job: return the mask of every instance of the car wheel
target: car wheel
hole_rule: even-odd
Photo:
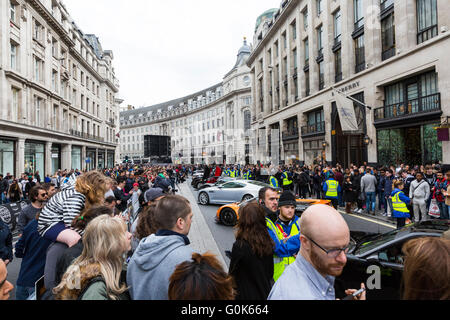
[[[255,198],[251,195],[246,195],[242,198],[242,202],[247,201]]]
[[[203,205],[208,205],[209,203],[209,197],[207,193],[205,192],[201,192],[199,195],[199,203]]]
[[[220,222],[226,226],[235,226],[237,222],[237,216],[233,209],[228,208],[224,208],[220,213]]]

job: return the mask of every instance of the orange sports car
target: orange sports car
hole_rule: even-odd
[[[245,206],[249,202],[254,201],[258,201],[257,197],[249,200],[225,205],[221,207],[217,210],[216,218],[216,222],[222,223],[227,226],[235,226],[239,218],[239,208]],[[331,206],[331,200],[309,199],[296,199],[297,203],[296,210],[296,215],[300,217],[301,215],[309,206],[319,204],[323,204]]]

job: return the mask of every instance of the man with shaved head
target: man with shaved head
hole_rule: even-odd
[[[303,214],[300,223],[300,228],[301,232],[300,239],[301,244],[299,254],[295,262],[286,268],[283,274],[275,284],[268,298],[270,300],[336,300],[334,286],[335,277],[340,276],[347,261],[346,255],[350,246],[350,232],[347,224],[341,215],[332,207],[325,205],[314,205],[307,209]],[[352,294],[358,290],[351,289],[344,292],[348,295]],[[365,292],[355,299],[365,299]]]

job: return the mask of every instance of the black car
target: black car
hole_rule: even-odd
[[[359,289],[361,284],[364,283],[367,289],[366,298],[369,300],[397,300],[401,298],[401,288],[404,256],[403,258],[402,248],[405,243],[410,240],[422,237],[441,237],[443,233],[449,230],[450,220],[431,220],[417,223],[407,226],[400,230],[396,230],[385,234],[373,235],[366,236],[357,240],[353,239],[355,243],[347,255],[347,263],[341,276],[337,277],[335,286],[337,298],[343,298],[345,289]]]

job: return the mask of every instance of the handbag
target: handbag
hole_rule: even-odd
[[[432,199],[431,201],[429,210],[428,215],[435,218],[440,218],[440,210],[438,205],[436,199]]]

